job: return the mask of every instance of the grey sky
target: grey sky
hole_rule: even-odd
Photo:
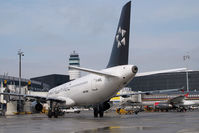
[[[81,62],[81,66],[98,70],[104,68],[108,62],[121,10],[122,6],[129,1],[125,0],[83,0],[25,0],[0,0],[0,44],[1,48],[0,57],[0,74],[7,72],[12,76],[18,76],[18,59],[17,52],[20,47],[25,54],[23,58],[23,77],[27,78],[49,74],[67,74],[68,58],[70,54],[74,50],[80,54]],[[184,67],[185,65],[182,59],[183,55],[189,52],[191,59],[189,63],[189,69],[198,70],[199,66],[199,43],[199,0],[174,0],[170,1],[150,0],[132,0],[131,21],[130,46],[129,57],[129,63],[137,65],[140,72],[166,69]]]

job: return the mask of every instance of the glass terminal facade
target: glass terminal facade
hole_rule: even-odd
[[[133,91],[147,91],[158,90],[175,89],[184,87],[184,90],[187,90],[186,77],[186,72],[173,72],[171,73],[167,73],[157,74],[146,76],[135,77],[128,85],[128,87],[132,88]],[[189,71],[188,73],[189,87],[189,91],[199,91],[199,71]]]

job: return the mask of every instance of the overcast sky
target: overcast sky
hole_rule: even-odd
[[[110,55],[121,10],[123,5],[129,1],[125,0],[39,0],[0,0],[0,76],[7,72],[11,76],[18,76],[18,60],[17,51],[21,48],[25,55],[22,60],[22,77],[27,78],[50,74],[67,74],[68,68],[68,59],[73,50],[79,53],[82,67],[100,70],[106,67]],[[189,68],[195,70],[199,70],[199,0],[194,0],[134,0],[132,3],[129,59],[129,64],[134,64],[138,66],[140,72],[177,68],[184,67],[185,63],[182,56],[188,52],[191,57],[189,64]]]

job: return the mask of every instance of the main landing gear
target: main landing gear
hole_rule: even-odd
[[[48,110],[48,117],[51,118],[52,118],[53,115],[55,118],[59,118],[57,117],[60,116],[62,113],[59,107],[58,103],[53,103],[53,101],[50,101],[50,108]]]
[[[100,104],[93,107],[94,112],[94,116],[95,118],[98,117],[99,114],[99,117],[103,117],[104,115],[104,113],[103,104]]]

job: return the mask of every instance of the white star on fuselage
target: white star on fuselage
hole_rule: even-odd
[[[116,35],[117,46],[118,48],[122,46],[122,45],[125,46],[126,40],[125,42],[125,37],[124,37],[126,33],[126,30],[122,29],[121,28],[120,26]]]

